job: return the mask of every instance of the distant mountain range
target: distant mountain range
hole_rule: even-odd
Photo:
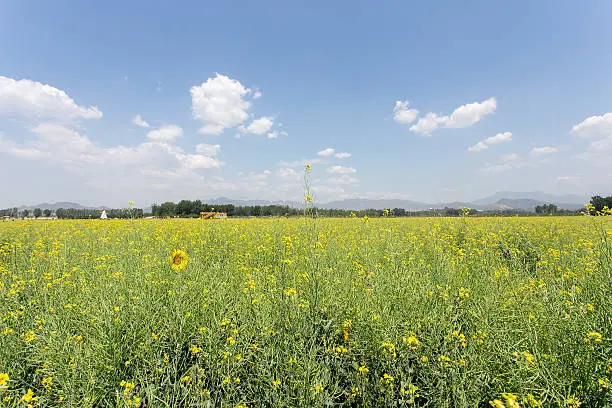
[[[96,209],[100,210],[109,209],[109,207],[102,206],[98,207],[90,207],[84,206],[78,203],[70,202],[59,202],[55,203],[43,203],[32,206],[27,206],[23,205],[18,207],[20,211],[26,209],[31,210],[36,208],[40,208],[42,210],[48,209],[54,211],[60,208],[67,209]]]
[[[449,202],[429,203],[417,201],[398,199],[373,199],[357,198],[338,200],[326,203],[317,204],[320,208],[331,209],[358,210],[370,209],[401,208],[414,211],[425,210],[432,208],[439,209],[447,207],[456,208],[467,207],[479,210],[514,210],[533,211],[537,205],[554,203],[561,209],[575,210],[583,208],[583,204],[589,201],[589,197],[576,195],[556,195],[543,192],[519,192],[501,191],[487,197],[469,202]],[[243,200],[220,197],[202,201],[209,204],[232,204],[236,206],[248,206],[285,205],[290,207],[299,208],[302,204],[296,201]],[[96,209],[101,210],[110,208],[105,206],[89,207],[74,202],[58,202],[56,203],[43,203],[33,206],[21,206],[20,210],[37,208],[55,210],[59,208],[72,209]],[[150,212],[150,206],[144,210]]]
[[[356,210],[360,210],[372,208],[376,209],[391,208],[402,208],[413,211],[426,210],[432,208],[439,209],[447,207],[450,208],[456,208],[467,207],[479,210],[513,210],[534,211],[536,206],[544,204],[555,204],[561,209],[575,210],[584,208],[583,204],[589,201],[589,198],[576,195],[566,195],[560,196],[542,192],[511,192],[503,191],[487,197],[469,202],[447,202],[429,203],[409,200],[395,199],[386,200],[366,199],[348,199],[330,202],[321,205],[322,208]]]

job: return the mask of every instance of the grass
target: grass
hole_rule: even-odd
[[[612,336],[610,314],[612,307],[612,221],[607,217],[549,217],[545,218],[325,219],[174,220],[13,222],[0,224],[0,400],[5,406],[140,407],[211,406],[286,407],[305,406],[422,406],[441,407],[506,406],[603,406],[612,403]],[[189,258],[184,270],[170,267],[174,250],[184,250]]]

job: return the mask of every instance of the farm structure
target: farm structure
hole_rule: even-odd
[[[227,218],[227,213],[223,212],[201,212],[200,215],[200,219],[212,219],[210,218],[219,219],[223,219]]]

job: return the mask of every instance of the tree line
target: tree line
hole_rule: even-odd
[[[303,209],[280,205],[237,206],[230,204],[210,204],[204,203],[200,200],[182,200],[177,203],[168,201],[160,204],[152,204],[150,213],[139,208],[105,209],[108,218],[124,219],[151,216],[163,218],[170,217],[197,218],[201,212],[225,212],[228,216],[239,217],[290,216],[298,216],[304,214]],[[480,210],[460,208],[448,208],[411,211],[403,208],[351,210],[314,208],[313,213],[320,217],[380,217],[384,216],[399,217],[421,217],[444,216],[449,217],[469,215],[488,216],[535,215],[559,215],[577,215],[584,214],[583,210],[570,210],[560,209],[554,204],[543,204],[535,207],[534,212],[517,209],[495,210]],[[0,210],[0,217],[6,216],[17,218],[52,216],[62,219],[81,219],[100,218],[102,210],[98,209],[66,209],[60,208],[54,211],[47,209],[19,209],[15,207]],[[594,195],[589,202],[589,213],[605,214],[604,208],[612,209],[612,196],[603,197]]]
[[[27,218],[31,217],[38,218],[42,216],[46,217],[50,217],[54,216],[60,219],[81,219],[100,218],[103,210],[97,209],[68,209],[60,208],[53,211],[49,209],[42,210],[38,208],[32,209],[33,210],[27,209],[9,208],[0,210],[0,217],[8,216],[15,218]],[[121,219],[136,218],[141,218],[145,215],[143,209],[133,208],[127,209],[105,209],[108,218],[117,218]]]
[[[599,196],[593,196],[590,201],[590,205],[592,209],[598,213],[602,214],[606,212],[604,210],[606,207],[609,211],[610,210],[612,209],[612,195],[610,196],[605,197]]]

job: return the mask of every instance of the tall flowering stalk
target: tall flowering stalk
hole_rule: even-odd
[[[314,203],[311,191],[311,174],[312,168],[310,164],[306,164],[304,168],[304,193],[303,202],[304,200],[303,206],[304,216],[310,216],[314,217]]]

